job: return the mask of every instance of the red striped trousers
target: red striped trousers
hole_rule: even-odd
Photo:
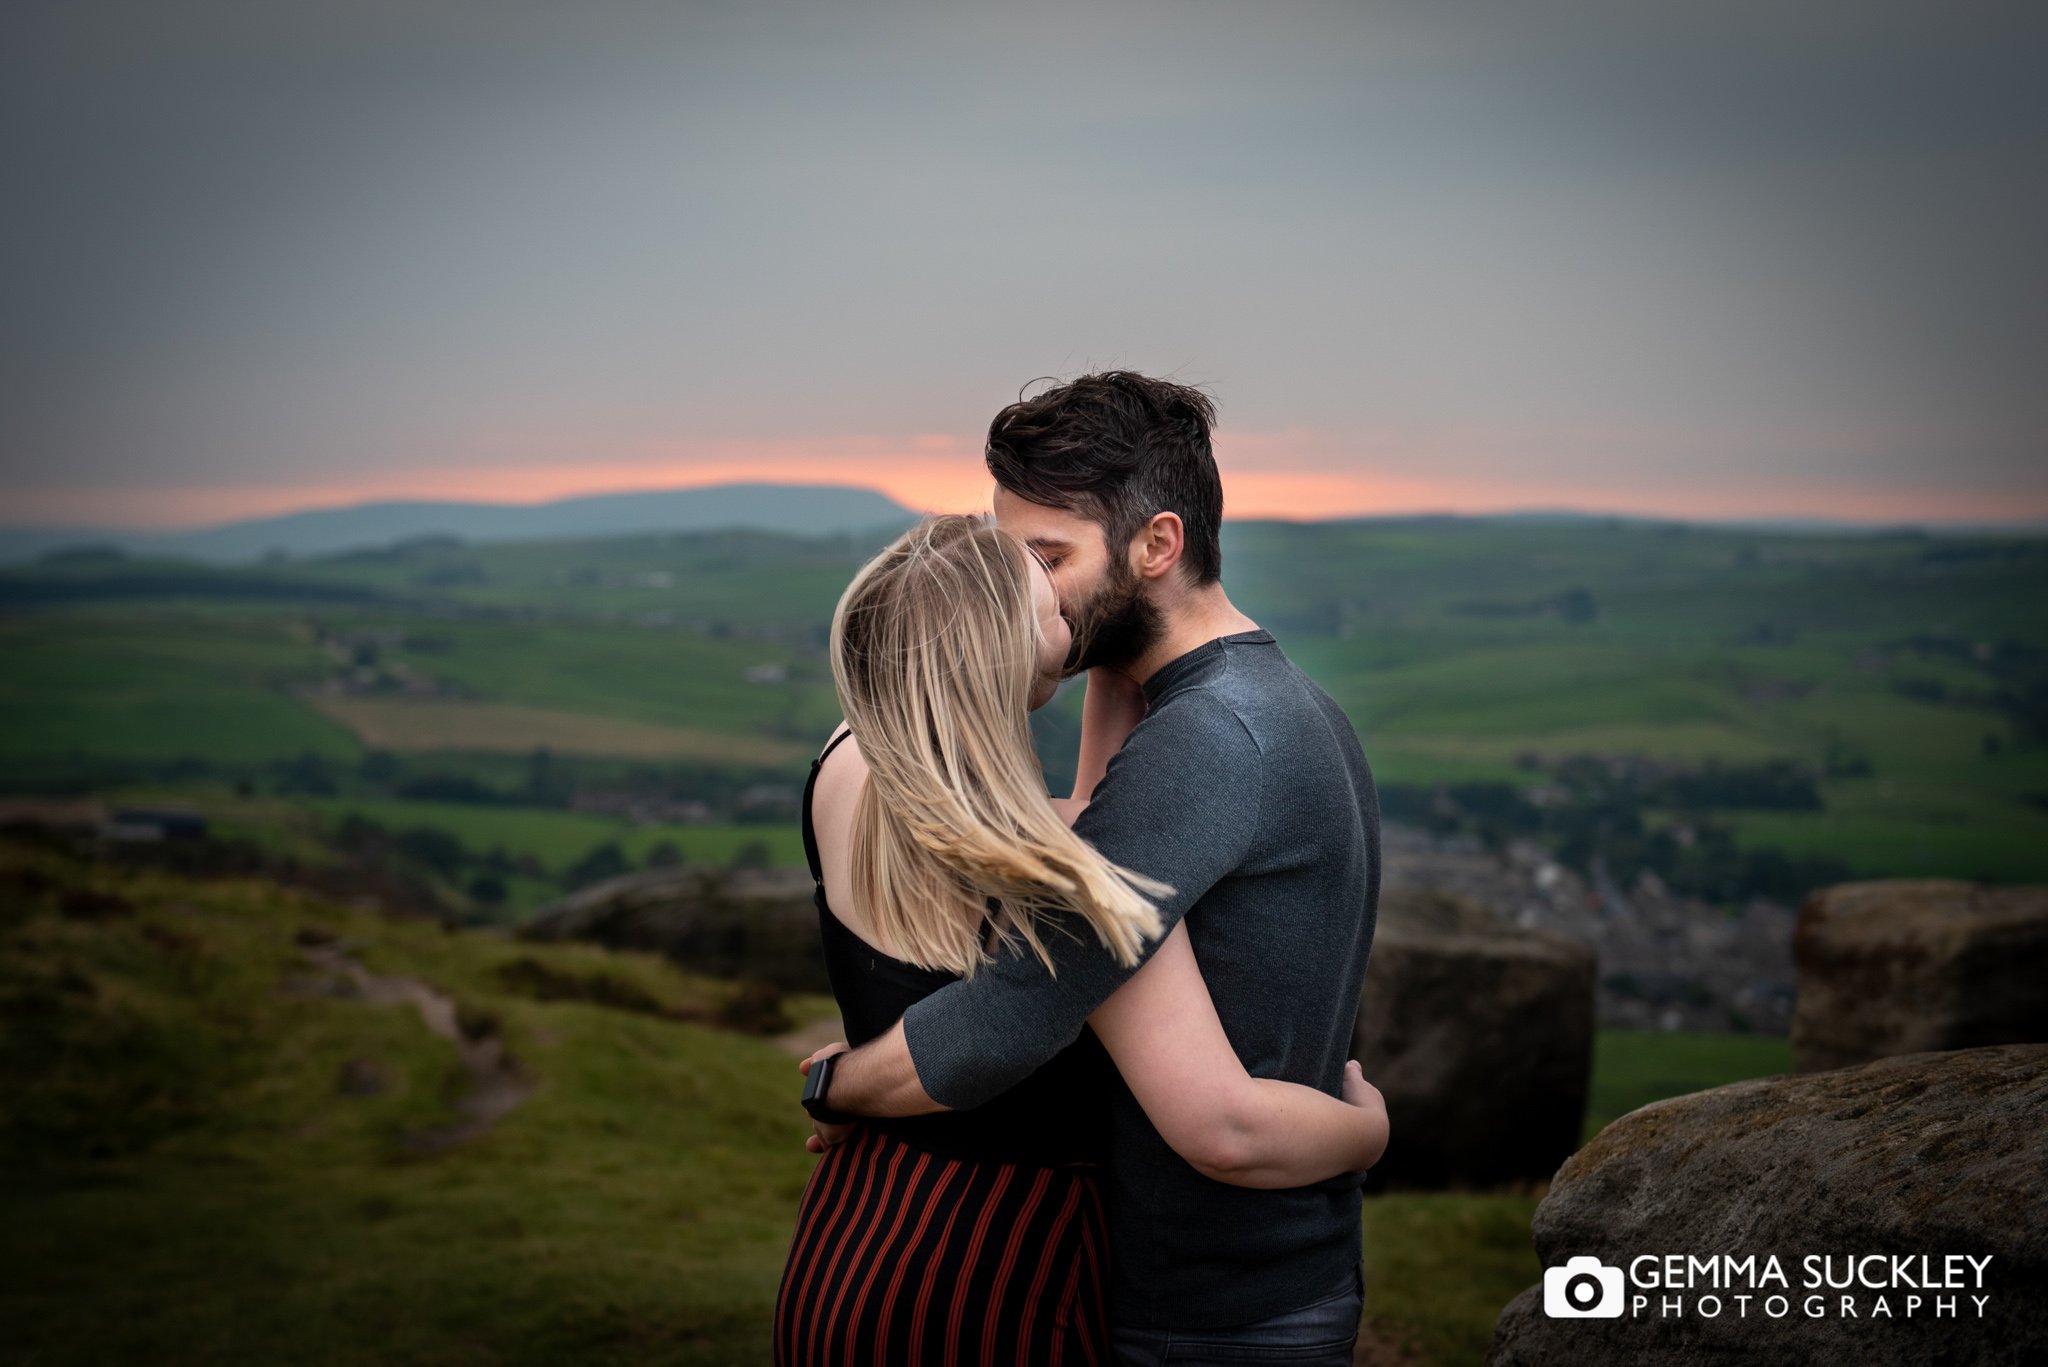
[[[805,1189],[776,1304],[773,1337],[775,1367],[1010,1367],[1014,1364],[1107,1367],[1106,1241],[1098,1183],[1092,1169],[939,1157],[869,1127],[824,1154]]]

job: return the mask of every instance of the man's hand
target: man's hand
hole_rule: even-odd
[[[814,1133],[803,1141],[807,1150],[815,1154],[822,1154],[829,1148],[851,1137],[857,1126],[832,1124],[814,1120]],[[825,1057],[849,1051],[849,1046],[843,1042],[834,1042],[823,1047],[798,1063],[799,1072],[807,1076],[814,1062]]]

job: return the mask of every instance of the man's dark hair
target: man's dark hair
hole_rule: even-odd
[[[1196,588],[1219,581],[1221,569],[1220,530],[1223,506],[1221,483],[1209,441],[1215,406],[1199,389],[1126,371],[1088,374],[1002,409],[991,422],[986,449],[986,466],[1000,487],[1028,501],[1081,514],[1103,527],[1111,555],[1119,557],[1142,525],[1161,511],[1178,514],[1185,531],[1184,561]]]

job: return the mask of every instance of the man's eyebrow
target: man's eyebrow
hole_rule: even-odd
[[[1026,539],[1026,545],[1042,554],[1049,551],[1067,552],[1071,550],[1071,543],[1062,539],[1044,536],[1035,536]]]

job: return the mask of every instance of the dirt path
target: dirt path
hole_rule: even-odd
[[[837,1014],[813,1021],[772,1038],[770,1042],[795,1058],[803,1059],[825,1045],[845,1039],[844,1026]]]
[[[528,1098],[536,1086],[493,1028],[485,1028],[473,1037],[463,1032],[454,1000],[420,979],[371,973],[339,943],[301,944],[301,954],[332,981],[346,984],[346,995],[367,1001],[408,1003],[416,1008],[430,1031],[455,1044],[469,1086],[451,1101],[458,1118],[448,1124],[403,1132],[398,1139],[403,1148],[420,1153],[440,1152],[475,1139]]]

